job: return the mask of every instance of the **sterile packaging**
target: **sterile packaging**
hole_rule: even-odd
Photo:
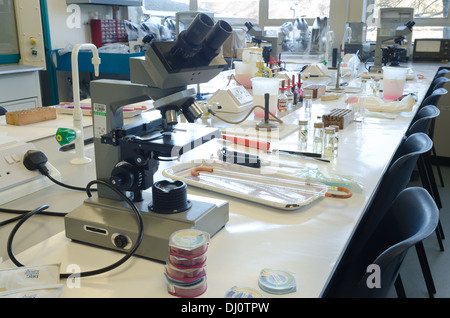
[[[59,285],[39,286],[22,289],[3,292],[0,292],[0,298],[59,298],[65,285],[61,284],[57,284]]]
[[[35,298],[44,298],[48,297],[53,298],[59,297],[62,291],[63,285],[59,284],[60,268],[60,264],[56,265],[41,265],[21,267],[2,270],[0,270],[0,298],[32,297]]]

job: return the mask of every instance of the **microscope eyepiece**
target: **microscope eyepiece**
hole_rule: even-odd
[[[210,60],[214,58],[219,52],[219,50],[232,33],[232,28],[227,22],[223,20],[219,20],[215,26],[210,32],[203,43],[203,48],[201,52],[202,55]]]
[[[184,59],[189,58],[197,54],[201,50],[203,41],[214,26],[214,22],[211,17],[203,13],[199,13],[188,28],[187,30],[181,32],[175,44],[171,49],[171,53],[174,58],[180,58]]]
[[[412,29],[415,24],[415,22],[413,21],[408,21],[405,25],[409,30],[413,30]]]

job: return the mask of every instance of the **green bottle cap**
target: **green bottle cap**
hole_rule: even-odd
[[[58,143],[62,146],[68,144],[74,140],[75,138],[76,140],[76,133],[73,129],[65,128],[59,128],[56,133],[56,135],[55,137]]]

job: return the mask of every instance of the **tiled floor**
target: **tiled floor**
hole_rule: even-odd
[[[440,211],[440,219],[446,237],[443,241],[445,251],[440,251],[435,233],[424,241],[425,249],[430,266],[436,290],[435,298],[450,298],[450,167],[446,166],[441,166],[444,182],[444,187],[441,187],[437,173],[435,173],[437,180],[443,208]],[[407,298],[429,298],[428,294],[416,252],[412,247],[408,252],[403,264],[400,272],[405,289]],[[395,289],[390,292],[390,297],[396,297]],[[421,186],[421,184],[413,181],[411,185]]]

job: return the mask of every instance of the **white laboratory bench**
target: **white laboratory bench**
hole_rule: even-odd
[[[297,210],[285,211],[214,192],[204,190],[192,186],[188,187],[188,194],[229,201],[229,222],[211,240],[207,254],[207,291],[200,297],[222,298],[232,286],[246,286],[258,289],[258,277],[261,269],[268,268],[283,269],[295,274],[297,290],[289,294],[278,296],[262,292],[267,297],[320,297],[356,227],[374,193],[417,108],[417,104],[412,112],[398,114],[397,119],[367,117],[364,123],[355,122],[340,131],[339,152],[338,158],[329,163],[297,159],[298,165],[351,176],[363,185],[362,191],[355,191],[350,199],[320,198],[312,203]],[[62,218],[35,216],[24,224],[16,236],[13,249],[19,261],[27,265],[60,263],[64,273],[69,265],[76,264],[84,271],[104,267],[118,260],[124,254],[74,242],[65,237]],[[167,293],[164,263],[133,256],[128,262],[110,272],[96,276],[82,278],[80,288],[65,287],[61,297],[173,297]],[[25,209],[32,209],[45,204],[50,204],[50,211],[69,212],[81,204],[87,195],[53,185],[48,188],[9,203],[4,206]],[[95,164],[91,163],[83,166],[71,166],[69,162],[73,153],[59,153],[57,144],[50,138],[43,138],[32,142],[46,153],[50,161],[61,173],[63,182],[80,186],[95,178]],[[421,101],[438,67],[438,65],[418,65],[412,67],[417,73],[424,74],[426,78],[407,82],[406,91],[417,92]],[[183,155],[180,160],[207,159],[224,145],[222,141],[213,140]],[[328,102],[314,101],[312,121],[334,107],[345,106],[342,97],[339,101]],[[6,254],[6,239],[12,227],[8,225],[0,229],[0,254],[4,261],[0,268],[13,267]],[[283,122],[297,124],[301,108],[282,116]],[[154,179],[162,179],[161,170],[175,163],[162,163]],[[295,143],[298,137],[296,132],[282,141]],[[87,147],[87,155],[93,157],[93,145]],[[8,219],[9,215],[0,214],[0,220]],[[10,128],[0,127],[2,132]],[[130,223],[135,221],[130,215]]]

